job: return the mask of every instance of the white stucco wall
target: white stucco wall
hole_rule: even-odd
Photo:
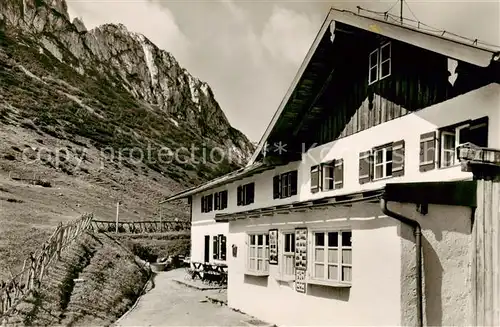
[[[241,220],[229,223],[228,248],[235,244],[238,248],[238,257],[228,256],[229,273],[228,306],[278,325],[347,325],[351,326],[368,325],[416,325],[415,270],[415,239],[411,228],[383,215],[378,204],[360,204],[349,207],[332,207],[322,210]],[[470,290],[469,263],[470,226],[471,208],[434,205],[429,205],[429,213],[424,216],[417,213],[413,204],[390,203],[389,208],[419,221],[422,226],[423,237],[424,321],[426,325],[468,325],[470,317],[470,302],[468,296]],[[352,228],[352,285],[350,289],[326,286],[308,285],[308,292],[304,294],[295,291],[293,282],[279,282],[280,256],[278,265],[270,265],[270,275],[266,277],[245,276],[247,258],[246,235],[253,232],[266,232],[270,229],[292,230],[296,227],[306,227],[311,230],[318,228]],[[310,249],[308,253],[308,263],[313,256]]]
[[[240,220],[230,223],[228,242],[230,248],[234,244],[239,248],[237,257],[228,256],[229,273],[228,280],[228,305],[254,316],[279,325],[400,325],[401,296],[400,289],[400,275],[401,241],[398,235],[399,222],[382,216],[378,204],[360,204],[349,207],[342,207],[261,218]],[[267,231],[272,228],[292,230],[296,227],[319,228],[352,228],[352,288],[338,288],[313,285],[308,286],[307,294],[296,292],[292,282],[278,282],[279,266],[270,265],[270,277],[245,276],[246,260],[246,236],[248,232]],[[308,252],[308,264],[312,254]],[[308,243],[313,238],[309,236]]]
[[[430,326],[463,326],[472,324],[471,281],[471,249],[472,239],[471,232],[473,210],[468,207],[437,205],[429,205],[428,214],[422,215],[416,212],[414,204],[391,203],[388,206],[390,210],[394,211],[419,222],[422,229],[422,245],[424,297],[424,324]],[[402,242],[401,275],[402,305],[402,325],[416,325],[414,293],[415,287],[415,249],[413,233],[409,227],[404,227]]]
[[[198,262],[204,262],[205,244],[204,239],[205,235],[210,235],[209,250],[210,262],[221,262],[221,260],[213,260],[213,236],[218,236],[216,235],[222,234],[227,236],[228,232],[228,223],[215,223],[215,221],[198,224],[194,223],[191,228],[191,260]],[[226,256],[229,256],[230,247],[226,242]]]
[[[216,213],[236,212],[330,196],[339,195],[380,188],[387,183],[403,182],[459,180],[471,178],[473,174],[461,171],[460,165],[441,169],[437,168],[423,173],[419,169],[420,135],[440,128],[471,119],[476,119],[488,116],[489,120],[488,130],[489,147],[500,148],[500,84],[491,84],[482,88],[374,127],[344,138],[311,149],[304,154],[301,162],[295,162],[204,192],[193,197],[193,221],[212,221]],[[405,175],[359,185],[359,153],[368,150],[376,146],[399,140],[405,140]],[[344,185],[342,189],[323,192],[311,193],[310,188],[310,168],[318,163],[340,158],[344,159]],[[277,174],[298,169],[298,195],[284,199],[273,199],[272,188],[272,177]],[[225,189],[228,189],[228,209],[201,214],[201,196]],[[250,182],[255,182],[255,204],[244,206],[237,206],[236,199],[236,190],[238,186]]]

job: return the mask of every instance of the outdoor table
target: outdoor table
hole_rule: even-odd
[[[199,262],[191,262],[193,265],[193,272],[192,279],[195,279],[197,277],[200,279],[202,279],[201,273],[203,269],[202,268],[203,263]]]

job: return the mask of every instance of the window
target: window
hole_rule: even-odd
[[[227,208],[227,201],[228,191],[226,190],[222,191],[221,191],[214,194],[214,210],[223,210]]]
[[[213,259],[218,260],[226,260],[226,236],[222,234],[218,234],[220,235],[213,236]]]
[[[322,170],[322,174],[323,178],[322,185],[322,190],[324,191],[336,189],[339,189],[343,187],[343,160],[339,159],[328,163],[321,164]]]
[[[393,152],[392,145],[390,146],[386,146],[381,148],[375,149],[374,154],[374,180],[392,176],[392,172],[393,160],[392,156]]]
[[[369,74],[368,78],[369,84],[373,84],[377,81],[389,76],[391,73],[392,68],[391,65],[391,43],[389,42],[383,45],[379,48],[370,53],[369,58]]]
[[[205,213],[212,211],[213,207],[213,196],[211,193],[210,195],[202,196],[201,201],[201,211]]]
[[[324,281],[341,282],[352,282],[352,249],[351,236],[353,234],[349,231],[331,231],[323,232],[313,232],[313,237],[314,247],[313,245],[312,279]]]
[[[244,205],[248,205],[254,203],[255,184],[253,183],[249,183],[241,186],[238,186],[237,191],[237,205],[239,206]]]
[[[248,264],[247,268],[249,271],[256,272],[264,273],[268,272],[269,264],[269,236],[266,232],[266,234],[255,234],[249,235],[248,245]]]
[[[377,81],[378,79],[378,71],[379,53],[379,49],[374,50],[371,54],[370,52],[369,61],[369,84],[371,84]]]
[[[282,273],[281,271],[282,276],[287,277],[291,277],[295,276],[295,267],[294,269],[295,263],[294,259],[295,257],[295,232],[290,232],[288,233],[284,233],[283,236],[282,269]]]
[[[449,167],[458,164],[458,160],[456,156],[456,151],[459,146],[469,142],[475,144],[476,146],[487,147],[488,139],[487,141],[488,126],[486,117],[469,123],[465,123],[442,129],[440,132],[440,167]]]
[[[296,170],[274,176],[273,181],[273,199],[281,198],[285,198],[290,197],[297,194],[297,182],[298,177]]]

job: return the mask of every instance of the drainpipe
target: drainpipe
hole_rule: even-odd
[[[395,219],[412,227],[413,228],[416,241],[415,240],[416,250],[416,285],[417,307],[417,314],[418,326],[421,327],[423,326],[423,307],[422,284],[422,264],[421,255],[422,251],[421,236],[421,228],[420,224],[416,221],[408,218],[390,210],[387,207],[387,200],[381,197],[380,203],[381,209],[384,214]]]

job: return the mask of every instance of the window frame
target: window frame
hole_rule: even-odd
[[[280,231],[280,240],[281,240],[279,249],[280,265],[279,272],[280,270],[280,277],[284,280],[295,280],[295,229],[285,229]],[[286,274],[285,257],[292,257],[292,274]],[[293,240],[293,252],[285,252],[286,246],[286,240],[287,242],[286,235],[290,235],[291,239],[291,243]]]
[[[214,211],[219,211],[224,210],[226,209],[228,204],[227,205],[228,192],[227,190],[223,190],[214,193]],[[225,193],[226,195],[226,201],[224,204],[223,198],[223,194]]]
[[[239,185],[237,188],[237,201],[237,206],[246,206],[254,203],[255,201],[255,182],[250,182],[248,183]],[[251,200],[247,200],[248,190],[252,185],[253,193],[252,195]],[[241,186],[241,199],[239,199],[239,192],[238,190]],[[242,202],[238,202],[240,200]]]
[[[297,169],[291,170],[283,173],[279,173],[273,176],[273,199],[283,199],[292,197],[298,195],[298,171]],[[275,190],[275,183],[276,179],[278,184],[277,190]]]
[[[352,255],[353,251],[352,238],[352,228],[348,227],[340,227],[338,228],[327,228],[311,229],[309,232],[309,237],[311,241],[308,247],[308,257],[310,257],[309,263],[308,282],[314,284],[337,285],[342,285],[349,286],[353,283],[352,276],[353,266]],[[328,233],[338,233],[337,246],[330,247],[328,244]],[[330,263],[328,259],[328,250],[337,248],[337,263]],[[337,270],[337,279],[328,279],[328,266],[336,266]],[[351,237],[350,246],[344,246],[342,243],[343,233],[350,233]],[[323,278],[315,277],[316,270],[316,264],[320,264],[323,265]],[[316,246],[316,234],[321,233],[324,235],[324,241],[323,246]],[[321,247],[324,251],[323,256],[323,261],[316,261],[316,249]],[[343,263],[343,250],[350,250],[350,259],[351,263]],[[343,267],[349,267],[351,271],[350,274],[350,280],[343,280]]]
[[[392,144],[387,144],[373,149],[373,181],[375,181],[393,177],[393,173],[392,168],[393,159],[391,155],[391,160],[387,160],[387,152],[388,150],[393,151],[392,146]],[[382,161],[381,163],[377,163],[377,153],[382,150]],[[381,177],[377,177],[377,170],[376,168],[380,166],[382,166],[382,175]],[[391,163],[391,174],[387,176],[387,164]]]
[[[247,234],[247,249],[246,272],[255,275],[269,275],[269,232],[253,232]],[[263,236],[263,246],[258,246],[258,238],[259,234]],[[263,258],[258,258],[258,251],[259,247],[262,247],[263,251]],[[258,269],[258,263],[259,259],[263,261],[263,269]],[[255,261],[255,268],[251,268],[251,264],[250,263],[253,258]],[[252,247],[256,248],[255,249],[255,256],[251,256],[251,251]],[[253,245],[251,243],[252,236],[255,238],[255,244]]]
[[[323,163],[321,166],[322,173],[321,174],[322,180],[323,178],[322,185],[322,191],[331,191],[335,189],[335,178],[334,174],[335,172],[336,162],[326,162],[328,163]],[[330,177],[327,177],[326,170],[330,168]],[[330,180],[331,182],[331,188],[330,185]]]
[[[371,85],[392,75],[392,43],[393,42],[389,41],[382,44],[374,50],[369,53],[368,68],[368,85]],[[389,64],[389,71],[387,75],[382,75],[382,65],[388,62]],[[383,48],[389,47],[389,54],[388,58],[382,59]],[[372,56],[376,53],[376,58],[374,59],[376,62],[374,65],[372,61]],[[374,74],[371,73],[374,68],[376,70]],[[373,75],[376,77],[373,80]]]
[[[455,167],[461,164],[458,160],[456,156],[457,152],[457,148],[462,145],[466,143],[460,143],[460,131],[466,129],[470,129],[471,125],[470,123],[460,123],[450,127],[446,127],[439,130],[439,168],[446,168]],[[444,140],[445,136],[454,136],[454,143],[453,141],[454,146],[453,150],[444,148],[445,143]],[[445,161],[444,162],[445,153],[452,153],[451,157],[452,159],[451,163],[447,165],[444,165]]]
[[[379,69],[378,67],[379,75],[379,80],[381,80],[391,75],[392,71],[392,46],[390,41],[380,46],[379,63]],[[382,65],[387,62],[389,62],[389,71],[387,75],[383,76],[382,75]],[[386,59],[384,61],[382,57],[383,49],[387,47],[389,47],[389,57]]]
[[[368,80],[368,84],[370,85],[376,83],[379,79],[379,56],[380,58],[379,48],[378,48],[369,53],[369,63],[368,70],[369,68]],[[372,55],[376,53],[375,65],[372,65]],[[372,69],[376,69],[375,75],[375,79],[373,81],[372,78]]]

